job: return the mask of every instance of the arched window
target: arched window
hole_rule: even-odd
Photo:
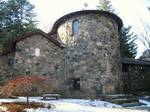
[[[72,29],[73,33],[72,31],[73,35],[79,34],[78,33],[79,27],[78,29],[79,25],[79,21],[78,20],[74,20],[72,25]]]
[[[40,50],[41,49],[37,48],[35,50],[35,56],[38,57],[40,56]]]

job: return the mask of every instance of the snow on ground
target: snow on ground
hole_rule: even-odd
[[[46,101],[42,100],[41,101],[42,97],[30,97],[30,102],[41,102],[47,104],[51,104],[55,105],[56,108],[52,109],[41,108],[35,109],[26,109],[27,112],[102,112],[100,111],[105,112],[147,112],[149,111],[139,110],[135,110],[125,109],[118,105],[103,101],[99,100],[93,100],[77,99],[64,99],[54,100],[50,100]],[[17,99],[0,99],[1,104],[3,102],[14,102],[18,101],[22,102],[23,101],[25,102],[26,101],[26,97],[20,97]],[[3,107],[0,108],[2,110],[1,108]]]
[[[145,100],[140,99],[139,102],[146,104],[146,106],[150,107],[150,102],[149,102]]]

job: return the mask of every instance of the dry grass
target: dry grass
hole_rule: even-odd
[[[25,77],[18,77],[11,80],[2,88],[2,96],[8,98],[8,97],[17,96],[38,96],[44,93],[51,93],[56,90],[57,86],[53,84],[55,84],[53,79],[48,79],[44,77],[31,76],[27,76]]]
[[[7,108],[9,112],[25,112],[24,109],[29,108],[34,108],[32,109],[41,108],[48,108],[49,109],[54,108],[54,106],[49,104],[50,105],[46,105],[46,107],[44,104],[40,103],[32,103],[34,102],[27,104],[23,102],[13,102],[11,103],[2,103],[0,106],[6,107]]]

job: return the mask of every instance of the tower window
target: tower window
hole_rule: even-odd
[[[73,35],[74,35],[78,34],[79,26],[79,21],[78,20],[74,20],[72,25],[73,33],[72,31]]]

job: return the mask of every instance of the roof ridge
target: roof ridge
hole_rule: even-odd
[[[27,38],[29,38],[33,36],[31,35],[40,34],[44,36],[42,37],[44,37],[60,48],[64,48],[65,46],[60,43],[57,39],[53,38],[52,39],[52,35],[50,36],[46,33],[40,29],[38,29],[36,30],[31,32],[25,33],[21,36],[12,40],[11,43],[11,48],[9,52],[7,53],[15,52],[16,50],[16,43],[17,43]]]

